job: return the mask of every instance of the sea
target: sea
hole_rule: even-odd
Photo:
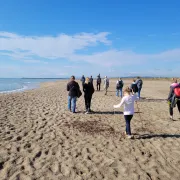
[[[46,82],[50,82],[54,81],[61,80],[60,78],[56,79],[52,78],[42,78],[44,79],[38,78],[31,78],[33,79],[29,78],[0,78],[0,93],[6,93],[19,92],[32,89],[38,88],[40,85],[40,83]]]

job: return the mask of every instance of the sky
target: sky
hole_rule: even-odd
[[[112,0],[93,0],[89,1],[81,0],[22,0],[0,0],[0,78],[38,77],[45,78],[45,77],[58,78],[70,77],[72,75],[79,77],[83,75],[96,77],[99,73],[103,76],[113,77],[136,76],[180,76],[180,0]]]

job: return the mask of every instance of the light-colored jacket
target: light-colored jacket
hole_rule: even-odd
[[[109,87],[109,80],[110,79],[106,78],[104,80],[104,87]]]
[[[134,95],[124,96],[121,101],[120,104],[116,105],[114,105],[114,108],[120,108],[123,104],[124,106],[124,115],[133,115],[134,113],[134,102],[139,99],[135,93]]]

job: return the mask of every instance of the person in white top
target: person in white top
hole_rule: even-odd
[[[131,90],[128,86],[124,91],[124,96],[121,101],[120,104],[116,105],[114,105],[114,108],[120,108],[123,104],[124,106],[124,116],[126,123],[126,130],[125,134],[126,134],[128,138],[132,138],[131,134],[131,130],[130,123],[134,113],[134,102],[139,99],[135,93],[134,95],[133,91],[131,95]]]
[[[109,78],[108,80],[107,76],[105,76],[104,83],[105,96],[106,94],[107,96],[107,91],[109,87]]]

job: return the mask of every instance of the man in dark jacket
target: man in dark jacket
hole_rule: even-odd
[[[100,91],[101,84],[101,80],[100,73],[97,77],[97,91]]]
[[[82,88],[85,82],[85,79],[84,75],[83,75],[80,81],[82,82]]]
[[[180,114],[180,96],[178,97],[177,98],[174,92],[175,88],[180,88],[180,84],[178,84],[174,86],[170,86],[170,90],[169,94],[168,99],[167,99],[169,103],[169,107],[170,119],[173,119],[173,109],[176,105],[176,103]]]
[[[79,84],[75,81],[75,77],[73,76],[72,75],[70,81],[67,85],[67,91],[69,91],[68,96],[68,110],[73,111],[71,112],[76,113],[75,111],[76,107],[76,102],[78,94],[79,88],[80,90]]]
[[[93,80],[92,75],[89,80],[91,84],[93,84]]]
[[[138,76],[136,82],[138,89],[138,96],[140,99],[140,95],[143,83],[142,79],[139,77]]]

